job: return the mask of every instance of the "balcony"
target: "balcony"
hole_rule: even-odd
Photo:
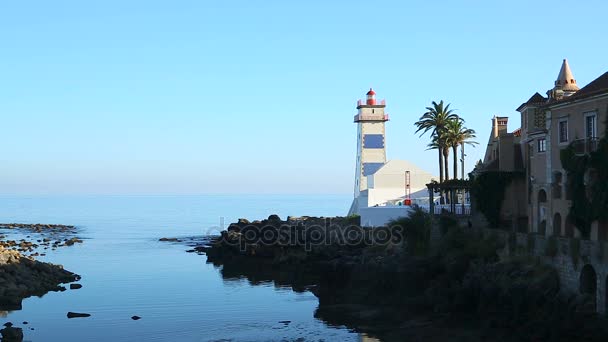
[[[366,100],[361,100],[360,98],[357,103],[357,108],[362,107],[360,106],[365,106],[367,105]],[[385,98],[384,100],[376,101],[375,106],[385,106],[386,104]]]
[[[359,114],[354,116],[354,122],[371,121],[378,121],[382,122],[389,121],[389,116],[388,114],[382,115],[372,115],[374,114],[366,115],[359,115]]]
[[[597,150],[598,144],[599,139],[596,137],[591,137],[593,138],[580,139],[574,140],[572,144],[576,155],[584,155],[588,154]]]

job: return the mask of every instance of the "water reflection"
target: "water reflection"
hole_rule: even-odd
[[[329,287],[326,280],[319,276],[318,271],[302,265],[280,265],[274,264],[269,260],[244,258],[236,256],[231,256],[218,259],[208,258],[206,263],[212,263],[220,273],[226,286],[236,286],[244,281],[253,286],[271,286],[280,291],[289,290],[298,293],[310,291],[318,298],[319,304],[314,313],[314,317],[330,327],[341,328],[345,327],[360,334],[360,341],[378,342],[385,340],[380,336],[388,329],[393,331],[401,315],[389,309],[380,309],[366,305],[351,303],[345,298],[336,295],[331,292],[340,287],[339,283]]]

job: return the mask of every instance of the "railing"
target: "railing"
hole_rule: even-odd
[[[367,105],[367,100],[363,100],[359,99],[357,103],[357,107]],[[379,101],[376,101],[375,105],[380,105],[385,106],[386,104],[385,99],[383,99]]]
[[[470,204],[465,204],[464,206],[461,204],[456,204],[455,206],[455,210],[454,214],[457,215],[462,215],[467,216],[471,215],[471,211]],[[435,215],[438,215],[443,213],[444,211],[450,213],[452,212],[452,207],[448,204],[446,205],[435,205],[433,210]],[[429,212],[430,212],[429,206],[420,206],[424,211]]]
[[[594,138],[578,139],[573,141],[573,147],[576,155],[583,155],[588,154],[597,150],[598,144],[598,140],[600,140],[596,137],[592,137]]]
[[[387,114],[383,115],[355,115],[354,118],[354,122],[365,121],[389,121],[389,116],[390,115]]]

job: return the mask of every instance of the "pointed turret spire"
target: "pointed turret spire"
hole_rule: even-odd
[[[572,95],[567,93],[573,93],[579,90],[579,88],[576,83],[576,81],[570,68],[567,59],[564,59],[557,79],[555,82],[555,89],[559,89],[563,90],[565,94]]]

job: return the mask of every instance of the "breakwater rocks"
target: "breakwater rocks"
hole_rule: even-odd
[[[37,232],[39,233],[44,231],[47,232],[51,231],[60,232],[69,232],[75,230],[75,226],[68,225],[54,224],[39,224],[41,223],[34,224],[12,223],[0,223],[0,228],[9,229],[13,229],[28,230],[33,232]]]
[[[407,248],[407,232],[397,227],[373,230],[362,228],[349,218],[290,218],[284,222],[274,215],[265,220],[251,222],[242,219],[228,227],[220,236],[192,249],[207,255],[207,260],[220,268],[221,275],[226,279],[247,277],[252,285],[272,281],[279,287],[289,286],[295,291],[311,291],[320,301],[314,316],[332,325],[342,325],[385,341],[419,340],[432,341],[464,340],[469,341],[583,341],[605,341],[608,337],[607,321],[589,311],[590,300],[583,295],[567,294],[561,290],[556,271],[531,259],[499,260],[497,251],[504,247],[505,242],[493,237],[457,228],[446,230],[434,249],[416,255]]]
[[[61,286],[62,283],[68,283],[79,280],[79,276],[71,272],[64,270],[62,266],[33,260],[22,256],[19,252],[12,250],[8,250],[0,246],[0,310],[20,310],[22,299],[32,296],[41,296],[50,291],[64,291],[65,287]]]

